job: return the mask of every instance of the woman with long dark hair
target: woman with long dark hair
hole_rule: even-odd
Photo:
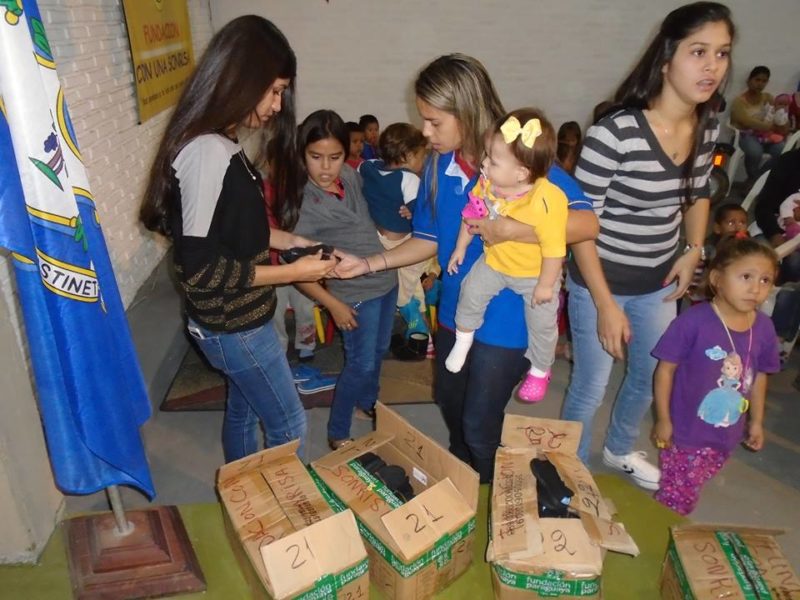
[[[709,208],[708,187],[712,150],[719,129],[714,112],[716,96],[727,80],[734,29],[728,8],[716,2],[700,2],[679,7],[667,16],[641,59],[618,89],[615,99],[617,106],[588,131],[575,173],[600,219],[600,233],[597,240],[574,245],[569,268],[569,312],[573,344],[574,367],[561,417],[584,423],[579,455],[588,461],[593,418],[604,398],[614,358],[623,359],[627,348],[627,372],[615,403],[602,457],[607,465],[629,473],[638,485],[657,490],[660,472],[633,448],[639,434],[639,425],[652,401],[652,380],[656,361],[650,353],[676,312],[676,300],[685,293],[702,252]],[[679,245],[682,220],[685,227],[686,244]]]
[[[286,358],[271,321],[275,308],[274,285],[296,281],[316,281],[326,276],[335,266],[335,259],[321,260],[319,255],[302,258],[289,265],[270,266],[268,250],[312,245],[307,239],[268,226],[260,173],[245,155],[236,137],[238,128],[269,129],[269,159],[280,224],[290,228],[297,217],[299,197],[294,137],[295,121],[292,97],[296,67],[295,55],[282,33],[268,20],[250,14],[229,22],[213,37],[190,78],[171,117],[154,161],[140,215],[144,226],[167,237],[173,242],[175,267],[185,296],[188,330],[212,366],[225,374],[228,391],[222,438],[226,462],[259,451],[258,426],[262,422],[268,447],[306,437],[306,420]]]

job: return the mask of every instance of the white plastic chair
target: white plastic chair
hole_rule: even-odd
[[[753,205],[756,198],[764,186],[770,172],[769,169],[760,175],[743,200],[741,204],[741,207],[750,214],[752,205]]]
[[[733,153],[728,161],[726,170],[731,187],[736,179],[737,170],[738,171],[744,157],[744,153],[740,146],[740,130],[733,126],[728,118],[724,124],[726,126],[730,129],[733,135],[733,139],[730,142],[734,149]]]
[[[800,129],[787,137],[785,141],[784,147],[781,153],[785,153],[797,147],[800,142]]]

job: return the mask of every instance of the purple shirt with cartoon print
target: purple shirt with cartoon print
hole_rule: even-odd
[[[680,447],[698,448],[707,447],[730,452],[743,440],[747,407],[751,389],[757,373],[774,373],[780,369],[777,337],[771,319],[758,311],[752,330],[752,342],[749,330],[742,332],[730,331],[738,358],[732,355],[731,343],[721,321],[709,303],[701,303],[686,309],[670,325],[652,352],[653,357],[678,365],[674,377],[670,402],[670,414],[673,426],[673,444]]]

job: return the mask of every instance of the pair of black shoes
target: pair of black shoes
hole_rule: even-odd
[[[578,515],[568,509],[573,493],[564,483],[553,464],[546,459],[533,459],[529,465],[536,480],[539,509],[539,518],[577,518]]]
[[[414,498],[414,492],[407,475],[404,469],[397,465],[389,465],[382,459],[374,453],[365,453],[356,459],[363,467],[375,477],[382,482],[403,502],[407,502]]]
[[[415,332],[410,334],[407,340],[403,334],[393,334],[391,341],[390,348],[395,359],[402,361],[419,361],[424,360],[427,356],[428,343],[429,337],[422,333]]]

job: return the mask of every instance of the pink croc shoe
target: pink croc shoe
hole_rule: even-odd
[[[549,369],[544,377],[534,376],[529,372],[523,382],[520,386],[517,393],[518,397],[521,401],[532,403],[540,402],[545,397],[551,376],[551,372]]]

